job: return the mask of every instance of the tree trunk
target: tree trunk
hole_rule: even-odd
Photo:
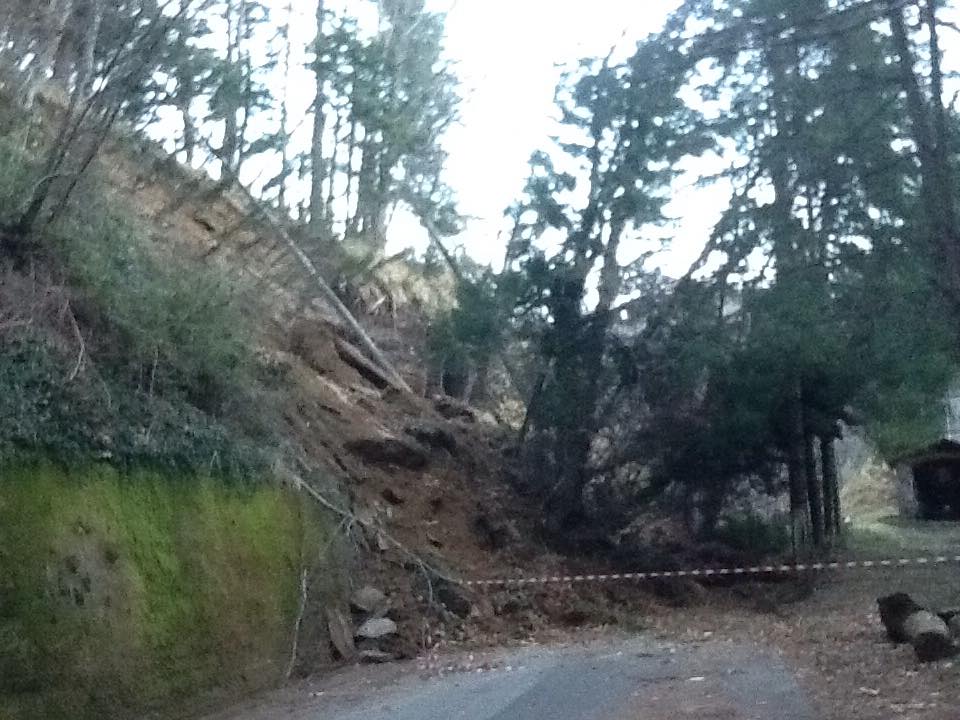
[[[315,282],[322,295],[357,338],[371,359],[380,366],[386,377],[390,379],[395,388],[412,394],[412,390],[402,377],[326,281],[314,263],[267,207],[255,197],[248,187],[242,184],[235,173],[228,173],[228,180],[242,190],[251,204],[252,212],[267,224],[280,238],[298,261]]]
[[[285,222],[290,214],[287,204],[286,190],[289,177],[292,173],[292,166],[290,158],[289,113],[289,106],[288,102],[291,59],[291,47],[290,32],[293,13],[292,2],[288,2],[285,9],[286,20],[281,32],[283,43],[283,52],[281,64],[281,69],[284,79],[282,96],[280,105],[281,165],[280,178],[278,186],[278,206],[283,217]]]
[[[58,46],[56,54],[53,63],[52,79],[60,86],[69,91],[69,85],[71,76],[75,68],[76,58],[76,49],[74,43],[70,37],[69,33],[65,33]]]
[[[238,171],[239,136],[239,96],[242,83],[231,75],[238,72],[240,37],[241,39],[241,23],[237,15],[242,9],[237,7],[237,0],[230,0],[225,9],[227,25],[228,42],[226,59],[227,71],[231,76],[227,81],[233,86],[225,96],[226,106],[224,110],[224,134],[219,157],[225,171],[224,176]]]
[[[78,65],[77,88],[83,97],[90,95],[95,78],[96,47],[99,39],[101,26],[103,21],[105,0],[88,0],[87,10],[89,16],[86,20],[80,45]]]
[[[946,278],[945,283],[954,304],[960,306],[960,236],[958,232],[955,203],[955,181],[947,153],[949,145],[942,101],[935,96],[942,91],[942,68],[939,63],[940,53],[933,6],[927,6],[925,16],[928,22],[933,22],[931,34],[931,59],[933,63],[931,74],[934,94],[932,111],[925,99],[920,81],[914,71],[914,61],[902,6],[891,9],[887,14],[898,55],[901,80],[907,99],[907,105],[913,137],[919,155],[921,174],[921,195],[934,241],[940,252]]]
[[[333,130],[333,140],[328,169],[327,170],[327,191],[325,203],[325,215],[327,227],[332,227],[334,219],[334,206],[336,198],[336,179],[338,171],[339,154],[340,146],[340,136],[342,128],[343,118],[342,113],[338,107],[334,109],[335,118]]]
[[[839,486],[839,481],[836,456],[835,440],[834,436],[822,436],[820,440],[822,474],[823,480],[825,519],[828,538],[838,538],[842,529],[842,514],[840,505]]]
[[[373,186],[374,176],[373,172],[376,165],[375,154],[376,150],[370,129],[364,128],[364,137],[360,144],[360,166],[357,178],[357,204],[350,225],[350,235],[357,236],[368,231],[368,223],[370,208],[373,201],[372,195],[374,191]]]
[[[618,252],[621,238],[625,225],[625,219],[617,218],[611,222],[610,237],[604,249],[604,258],[600,273],[600,280],[598,288],[599,298],[596,313],[607,313],[613,305],[620,293],[622,282],[622,272],[618,257]]]
[[[317,34],[315,45],[315,84],[314,119],[310,153],[311,163],[311,188],[309,204],[310,216],[308,231],[311,238],[316,242],[323,237],[325,226],[325,196],[323,191],[325,170],[325,161],[323,153],[323,143],[326,124],[325,108],[326,102],[325,84],[326,76],[321,63],[324,40],[325,0],[317,0],[316,14]]]
[[[788,472],[790,495],[791,532],[794,555],[799,555],[807,544],[809,517],[808,486],[805,469],[802,394],[797,380],[789,401],[788,415]]]
[[[186,164],[192,166],[195,152],[198,141],[198,136],[196,127],[191,112],[192,97],[185,83],[182,83],[180,88],[177,91],[176,103],[182,119],[183,127],[183,141]]]
[[[814,547],[819,549],[823,547],[826,535],[825,526],[825,509],[824,488],[818,467],[815,442],[816,438],[808,423],[804,431],[804,472],[806,476],[811,526],[811,537]]]

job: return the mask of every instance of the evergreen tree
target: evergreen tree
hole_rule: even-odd
[[[556,160],[547,152],[534,153],[526,197],[514,212],[519,219],[508,254],[508,267],[518,267],[530,288],[520,302],[522,311],[543,321],[539,344],[546,368],[529,407],[528,425],[549,442],[553,459],[556,482],[551,482],[546,499],[548,522],[556,533],[582,523],[585,518],[584,490],[590,479],[589,463],[591,446],[603,424],[600,403],[610,381],[608,371],[615,301],[632,290],[627,281],[643,261],[623,265],[619,249],[625,238],[640,236],[646,224],[659,222],[673,170],[671,165],[683,155],[703,149],[700,137],[691,131],[693,115],[677,97],[679,83],[676,60],[657,43],[645,43],[622,65],[611,61],[583,61],[558,89],[557,98],[563,121]],[[588,311],[587,302],[594,277],[598,295],[595,307]],[[540,241],[555,239],[559,249],[551,254]],[[573,166],[569,172],[558,167],[560,162]]]

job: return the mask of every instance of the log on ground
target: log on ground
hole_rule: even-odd
[[[898,643],[910,643],[913,647],[917,657],[921,662],[929,662],[949,658],[957,654],[957,647],[946,622],[936,614],[920,605],[907,594],[901,592],[877,599],[881,620],[891,640]]]

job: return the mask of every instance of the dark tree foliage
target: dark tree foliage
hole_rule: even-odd
[[[513,212],[517,223],[505,274],[523,277],[517,314],[537,335],[542,375],[529,408],[528,443],[544,473],[549,526],[559,532],[579,523],[608,529],[630,522],[632,509],[671,497],[700,510],[704,529],[714,528],[727,498],[748,486],[790,494],[794,548],[827,545],[841,530],[834,444],[845,426],[864,425],[888,457],[936,435],[940,397],[955,371],[956,323],[943,312],[952,305],[950,196],[934,202],[929,193],[953,186],[952,172],[924,154],[924,141],[945,149],[956,121],[942,117],[942,81],[937,48],[916,50],[923,38],[899,37],[895,27],[906,3],[765,0],[689,1],[672,14],[666,29],[621,66],[605,61],[588,62],[557,91],[564,127],[558,154],[536,153],[526,197]],[[708,148],[731,149],[731,200],[696,265],[682,281],[668,283],[639,263],[624,267],[616,260],[621,238],[642,236],[644,224],[655,221],[676,160]],[[683,86],[701,92],[705,115],[698,117],[677,97]],[[929,80],[913,68],[917,55],[930,59]],[[936,27],[933,3],[920,14]],[[567,141],[573,127],[586,141]],[[938,41],[928,27],[927,46]]]
[[[519,274],[527,287],[520,301],[520,314],[535,333],[543,367],[528,412],[527,426],[548,449],[552,462],[540,467],[546,476],[548,523],[558,532],[582,525],[586,517],[583,503],[593,439],[605,422],[604,397],[617,382],[613,353],[620,343],[612,333],[617,312],[614,306],[620,296],[631,291],[643,258],[624,266],[619,252],[625,239],[640,236],[646,225],[660,221],[676,159],[705,147],[705,137],[695,130],[695,115],[676,97],[682,77],[676,56],[650,42],[625,61],[585,61],[565,79],[556,96],[563,123],[554,151],[534,153],[526,196],[513,212],[518,220],[507,255],[508,271]],[[592,282],[597,294],[593,309],[587,308]]]

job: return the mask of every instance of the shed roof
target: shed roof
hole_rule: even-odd
[[[943,459],[955,459],[960,460],[960,442],[952,440],[946,438],[942,438],[935,443],[899,456],[893,460],[892,464],[914,464]]]

